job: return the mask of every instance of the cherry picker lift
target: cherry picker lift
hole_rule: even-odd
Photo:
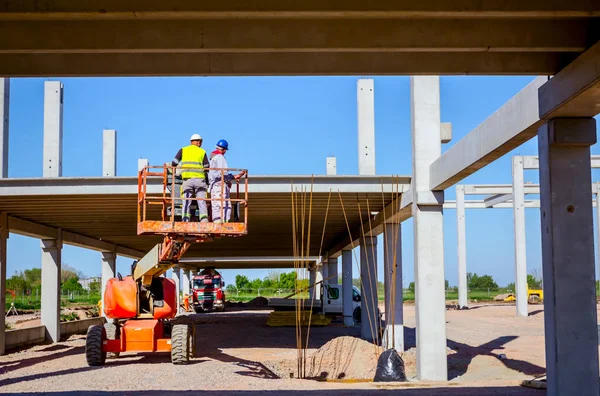
[[[172,364],[187,364],[189,360],[191,331],[188,324],[177,322],[175,318],[178,311],[178,297],[174,280],[160,276],[176,264],[192,243],[207,242],[219,237],[239,237],[247,234],[247,217],[248,172],[244,169],[220,169],[222,176],[231,171],[240,171],[240,179],[236,180],[237,198],[221,199],[222,212],[225,201],[229,201],[234,209],[231,223],[198,222],[196,198],[191,198],[192,220],[183,223],[181,214],[184,200],[181,196],[181,178],[176,175],[176,168],[169,165],[159,166],[147,166],[138,173],[138,217],[137,235],[160,235],[164,239],[142,258],[132,264],[131,275],[124,277],[120,275],[108,280],[104,294],[103,309],[108,321],[104,326],[96,325],[88,327],[85,350],[87,363],[91,366],[100,366],[104,364],[108,353],[117,358],[121,352],[170,352]],[[240,182],[245,184],[244,197],[240,198]],[[149,220],[148,217],[158,217],[159,208],[161,220]],[[240,205],[245,213],[240,217]],[[158,186],[162,186],[162,193],[156,190]],[[206,198],[207,203],[210,209],[210,198]],[[150,171],[158,167],[162,171]]]

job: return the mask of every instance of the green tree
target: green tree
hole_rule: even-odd
[[[236,287],[232,284],[228,284],[226,287],[226,292],[229,293],[235,293],[236,291]]]
[[[413,281],[414,282],[410,282],[409,286],[409,290],[413,293],[415,292],[415,282]]]
[[[62,284],[61,289],[65,291],[72,292],[83,292],[83,288],[81,284],[79,283],[79,279],[76,275],[76,277],[71,277],[67,279],[67,281]]]
[[[250,283],[247,277],[243,275],[239,275],[238,273],[235,278],[235,284],[237,288],[238,289],[242,289],[249,288],[250,284]]]
[[[467,282],[468,288],[473,290],[480,289],[494,289],[492,290],[498,289],[498,285],[490,275],[485,275],[479,276],[475,273],[467,273]]]
[[[89,290],[91,295],[100,295],[101,283],[97,281],[93,281],[95,282],[90,282],[89,286]]]

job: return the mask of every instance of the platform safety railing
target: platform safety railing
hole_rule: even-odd
[[[200,170],[181,168],[172,165],[154,166],[147,165],[138,173],[138,224],[147,221],[156,221],[156,219],[148,219],[148,205],[161,205],[161,221],[170,223],[175,227],[176,201],[180,201],[182,208],[182,222],[184,213],[185,201],[205,201],[210,222],[212,223],[210,204],[216,202],[220,202],[220,217],[221,221],[225,220],[225,203],[229,204],[231,216],[233,216],[234,203],[243,207],[243,220],[235,223],[243,223],[246,230],[248,215],[248,170],[238,168],[204,168]],[[214,183],[220,183],[221,193],[219,198],[209,196],[213,187],[209,183],[208,176],[205,180],[207,192],[205,198],[193,196],[187,199],[182,188],[184,180],[177,175],[177,171],[198,171],[203,172],[207,175],[209,171],[219,171],[221,175],[220,180]],[[148,180],[160,181],[162,188],[162,193],[148,192],[148,185],[159,184]],[[237,171],[238,178],[234,178],[229,182],[225,182],[226,175]],[[230,198],[225,198],[225,186],[230,187]],[[243,182],[245,191],[240,192],[240,186]],[[180,189],[181,193],[179,197],[176,196],[176,189]],[[170,208],[170,213],[167,217],[167,208]],[[242,217],[239,209],[238,216]],[[234,223],[233,220],[227,223]]]

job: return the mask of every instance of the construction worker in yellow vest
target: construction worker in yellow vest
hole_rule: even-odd
[[[182,187],[185,199],[195,197],[197,202],[200,222],[208,222],[208,214],[206,201],[202,199],[207,197],[207,171],[204,170],[209,167],[209,161],[207,156],[205,150],[201,148],[202,142],[202,137],[198,134],[193,134],[190,139],[190,145],[184,147],[179,150],[172,162],[173,166],[181,165],[181,174],[183,181]],[[191,220],[190,206],[192,201],[186,199],[183,206],[182,219],[185,223]]]

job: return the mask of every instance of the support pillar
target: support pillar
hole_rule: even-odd
[[[317,281],[317,274],[316,265],[314,265],[309,268],[309,285],[314,285]],[[317,286],[316,286],[309,288],[309,299],[316,299],[316,295],[315,291]]]
[[[384,235],[384,266],[385,300],[385,315],[386,325],[383,342],[385,349],[393,348],[400,352],[404,351],[403,312],[402,259],[401,224],[385,224]]]
[[[370,342],[377,341],[379,337],[378,329],[379,329],[377,285],[377,237],[365,237],[361,239],[360,250],[360,262],[362,286],[361,295],[361,338]]]
[[[358,153],[359,175],[375,175],[375,129],[374,106],[374,79],[359,79],[357,82],[357,99],[358,131]]]
[[[110,278],[116,277],[116,254],[109,252],[102,252],[102,266],[101,273],[102,277],[101,282],[101,292],[102,310],[101,315],[105,317],[104,308],[104,295],[106,288],[107,283]]]
[[[190,271],[191,270],[185,269],[181,272],[183,272],[183,294],[185,295],[189,295],[190,293],[190,284],[191,280]]]
[[[116,130],[104,130],[103,133],[103,176],[116,176],[117,160],[116,153],[117,155],[117,149]]]
[[[412,184],[413,198],[414,252],[416,331],[416,352],[417,378],[422,381],[447,381],[445,289],[443,237],[443,191],[433,191],[429,190],[430,164],[441,156],[440,119],[440,93],[438,76],[412,76],[411,81],[411,99],[413,174]]]
[[[319,260],[316,265],[315,274],[316,272],[316,282],[321,282],[319,285],[315,286],[314,290],[315,294],[315,299],[319,300],[321,295],[321,291],[323,286],[323,280],[325,279],[324,274],[324,268],[322,260]]]
[[[46,339],[55,343],[60,340],[60,303],[61,281],[61,259],[62,245],[61,230],[58,229],[58,239],[49,239],[41,241],[42,257],[42,266],[41,271],[42,281],[41,320],[41,324],[46,327]]]
[[[0,156],[1,154],[0,163],[0,178],[7,178],[8,176],[9,141],[9,113],[10,91],[10,78],[0,78]]]
[[[6,213],[2,213],[0,216],[0,356],[5,354],[5,337],[6,293],[6,282],[7,260],[7,241],[9,236],[8,227],[8,217]]]
[[[547,395],[598,395],[600,391],[598,352],[598,335],[596,305],[593,218],[593,209],[590,203],[591,187],[590,146],[596,143],[596,120],[592,118],[552,119],[538,129],[543,272],[544,286],[544,309],[547,385]]]
[[[177,266],[172,268],[172,279],[174,280],[176,289],[177,302],[176,302],[178,309],[177,307],[177,311],[179,314],[179,309],[181,302],[180,291],[181,287],[180,276],[180,268]]]
[[[524,203],[525,197],[524,190],[523,157],[519,156],[514,156],[512,160],[513,196],[513,202],[515,246],[515,289],[517,316],[528,317],[527,278],[526,251],[525,218],[525,207]]]
[[[63,127],[63,84],[58,81],[46,81],[44,95],[44,125],[43,148],[43,177],[62,177],[62,149]]]
[[[600,182],[596,182],[596,192],[597,190],[596,199],[596,206],[597,240],[597,247],[598,245],[597,253],[598,261],[596,271],[596,278],[600,277]]]
[[[352,250],[342,250],[342,288],[343,320],[345,326],[354,326],[353,311],[353,295],[352,272]]]
[[[334,285],[338,283],[338,259],[336,258],[329,258],[326,263],[327,267],[327,275],[330,279],[325,283],[330,284]]]
[[[329,175],[336,175],[336,157],[327,157],[326,162],[326,174]]]
[[[465,192],[464,185],[456,185],[456,200],[457,222],[457,236],[458,268],[458,302],[459,308],[468,308],[468,295],[467,272],[466,247],[466,231],[465,208]]]
[[[146,165],[147,167],[149,163],[148,159],[144,159],[140,158],[139,160],[138,158],[138,172],[142,170]]]

